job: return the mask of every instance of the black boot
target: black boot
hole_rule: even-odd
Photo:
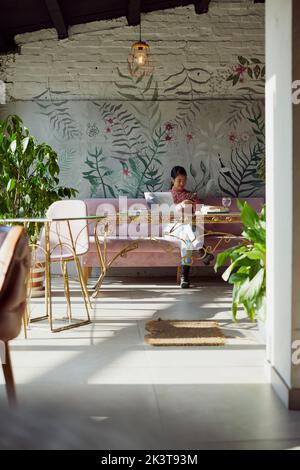
[[[199,254],[201,257],[202,261],[206,266],[210,265],[210,264],[214,259],[214,255],[210,253],[206,253],[206,251],[205,247],[204,247],[199,250]]]
[[[184,289],[186,289],[190,287],[189,275],[190,271],[190,266],[188,265],[183,265],[182,268],[181,280],[180,287]]]

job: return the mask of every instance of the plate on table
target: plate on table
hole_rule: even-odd
[[[229,209],[222,206],[206,206],[204,205],[198,213],[199,214],[205,215],[206,214],[216,214],[229,213]],[[197,212],[196,213],[197,215]]]

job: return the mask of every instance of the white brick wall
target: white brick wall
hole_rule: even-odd
[[[204,15],[196,15],[193,6],[176,8],[142,15],[143,38],[150,44],[155,65],[155,78],[158,83],[159,99],[179,99],[173,91],[166,93],[166,88],[171,87],[174,82],[172,78],[166,83],[166,78],[181,71],[182,67],[191,68],[196,67],[203,68],[211,74],[210,84],[204,86],[199,98],[212,96],[229,97],[238,95],[240,86],[232,87],[231,83],[226,81],[226,77],[241,55],[250,58],[255,57],[264,62],[264,5],[256,4],[249,0],[228,1],[224,0],[212,0],[209,13]],[[119,79],[117,67],[127,75],[127,58],[131,45],[138,37],[138,27],[128,27],[125,17],[116,20],[96,22],[74,26],[69,29],[69,39],[57,41],[56,30],[45,30],[16,36],[16,41],[20,47],[20,53],[13,56],[0,58],[0,78],[7,83],[7,100],[23,100],[31,99],[48,89],[67,92],[68,98],[81,98],[120,99],[119,90],[115,84]]]

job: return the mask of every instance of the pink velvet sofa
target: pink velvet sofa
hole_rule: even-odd
[[[163,244],[168,245],[169,242],[161,239],[159,244],[149,240],[141,240],[138,241],[138,248],[130,252],[125,257],[119,257],[114,261],[113,267],[176,267],[180,266],[180,251],[179,247],[175,246],[172,251],[164,249]],[[99,261],[94,236],[94,224],[89,224],[90,244],[88,253],[84,256],[83,263],[86,279],[89,277],[92,267],[99,267]],[[237,237],[241,236],[242,228],[241,224],[205,224],[205,231],[220,232],[229,232]],[[99,206],[106,204],[113,205],[118,213],[118,199],[107,199],[95,198],[85,200],[87,207],[88,215],[95,215]],[[121,238],[117,237],[109,238],[107,246],[108,250],[108,259],[112,258],[123,248],[127,245],[130,240],[125,238]],[[148,208],[145,199],[127,199],[127,206],[129,210],[138,207],[143,207]],[[259,213],[264,203],[264,198],[247,198],[248,203]],[[220,235],[212,235],[206,236],[204,242],[206,246],[215,246],[220,240]],[[223,251],[228,247],[237,245],[239,243],[238,239],[232,239],[229,244],[222,240],[215,253]],[[222,199],[210,197],[202,201],[205,205],[222,205]],[[237,199],[232,199],[231,212],[239,212],[236,203]],[[195,259],[193,265],[198,266],[204,265],[201,260]]]

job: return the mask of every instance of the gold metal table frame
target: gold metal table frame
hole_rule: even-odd
[[[94,234],[101,272],[94,286],[93,298],[97,297],[99,293],[104,280],[109,269],[113,264],[117,258],[127,256],[128,253],[139,248],[139,241],[148,240],[154,243],[161,243],[162,248],[169,253],[179,248],[172,244],[167,244],[163,237],[139,237],[130,241],[118,252],[109,260],[107,256],[107,245],[110,234],[110,223],[118,225],[127,221],[127,223],[149,224],[153,223],[153,219],[150,212],[134,215],[124,214],[120,213],[103,216],[99,218],[95,225]],[[229,244],[231,240],[235,239],[241,243],[247,242],[242,236],[238,236],[229,232],[215,231],[204,231],[203,238],[214,235],[220,237],[215,246],[206,245],[203,251],[203,255],[197,257],[201,260],[209,253],[214,254],[219,247],[221,243]],[[240,213],[212,213],[201,216],[205,229],[205,224],[236,224],[241,223]],[[178,222],[168,216],[168,221],[174,222],[174,228],[176,224],[196,223],[198,219],[195,215],[185,218],[183,222]],[[162,213],[158,219],[154,219],[156,223],[162,224],[165,221]],[[181,266],[179,266],[177,272],[177,281],[180,275]],[[178,238],[170,232],[168,235]]]

